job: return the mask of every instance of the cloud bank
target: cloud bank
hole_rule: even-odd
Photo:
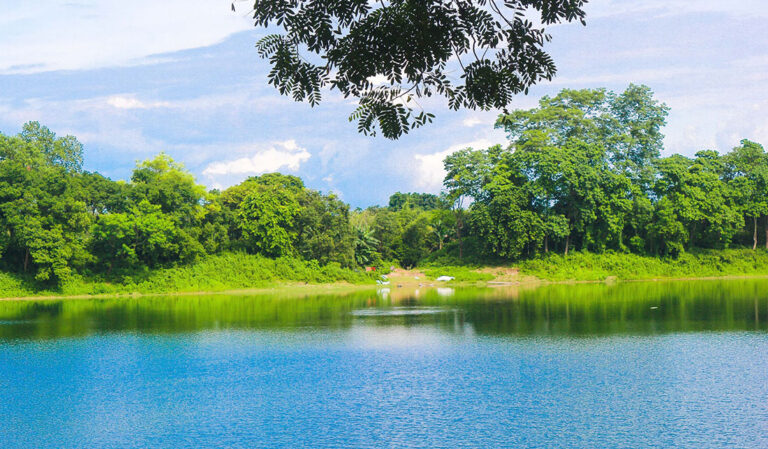
[[[237,183],[248,176],[284,170],[296,172],[303,163],[310,159],[311,155],[305,148],[298,146],[294,140],[290,140],[282,142],[276,142],[262,148],[257,148],[250,156],[227,161],[211,162],[202,172],[211,182],[214,187],[220,187]]]
[[[41,72],[57,70],[78,70],[105,67],[134,65],[157,62],[153,55],[213,45],[234,33],[252,28],[252,24],[243,16],[230,10],[230,0],[134,0],[127,2],[92,0],[81,0],[77,2],[63,2],[58,0],[5,2],[0,20],[0,74]]]

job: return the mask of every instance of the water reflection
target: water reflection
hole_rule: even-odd
[[[450,333],[464,333],[468,325],[479,335],[581,335],[648,334],[693,331],[768,330],[768,280],[730,280],[726,281],[704,281],[555,285],[532,288],[442,288],[411,291],[394,288],[333,295],[290,297],[276,295],[234,296],[221,295],[36,301],[0,301],[0,338],[56,338],[117,331],[132,331],[156,333],[186,332],[210,329],[260,329],[323,328],[348,329],[354,326],[431,326]]]

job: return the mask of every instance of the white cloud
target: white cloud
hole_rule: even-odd
[[[455,152],[467,148],[480,149],[484,149],[499,143],[484,139],[480,139],[470,142],[452,145],[448,149],[434,153],[428,154],[418,154],[414,155],[416,176],[414,181],[415,186],[429,192],[439,192],[441,188],[446,174],[443,164],[443,160],[449,155]]]
[[[147,109],[161,107],[170,107],[172,103],[160,101],[148,102],[142,101],[133,96],[125,96],[117,95],[107,98],[106,102],[111,106],[120,109]]]
[[[81,0],[77,2],[63,2],[59,0],[40,0],[34,1],[4,2],[0,22],[0,73],[30,73],[55,70],[75,70],[114,66],[134,65],[157,62],[157,54],[208,46],[221,41],[233,33],[251,28],[252,24],[240,14],[230,12],[230,0],[134,0],[127,2],[92,0]]]
[[[474,127],[480,125],[489,125],[486,121],[479,117],[475,116],[465,118],[462,122],[462,124],[466,127]]]
[[[224,178],[231,179],[237,177],[239,181],[246,175],[255,175],[282,170],[296,171],[312,156],[306,149],[298,146],[294,140],[289,140],[282,142],[277,142],[262,148],[258,148],[253,152],[252,156],[240,158],[234,160],[214,162],[209,164],[201,173],[210,179],[214,185],[221,185]]]

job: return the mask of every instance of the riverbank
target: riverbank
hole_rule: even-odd
[[[74,275],[55,288],[46,288],[35,283],[31,278],[9,273],[0,272],[0,297],[7,298],[36,297],[97,297],[122,295],[191,294],[282,288],[299,288],[323,285],[351,286],[356,285],[373,285],[375,277],[360,270],[347,269],[332,263],[321,267],[317,262],[285,257],[274,259],[239,253],[227,253],[207,257],[191,264],[168,268],[130,272],[112,276],[96,275]]]
[[[280,293],[295,295],[342,292],[374,288],[379,274],[343,268],[333,264],[321,267],[317,263],[288,258],[271,259],[243,254],[225,254],[209,257],[194,264],[144,272],[118,278],[76,276],[54,289],[37,288],[31,280],[17,275],[0,272],[0,299],[43,299],[128,297],[163,295],[242,294]],[[410,270],[396,269],[387,275],[389,288],[413,289],[423,287],[471,285],[506,286],[580,282],[649,281],[767,277],[768,273],[768,250],[733,249],[721,251],[704,251],[667,259],[620,253],[589,254],[576,252],[566,256],[554,254],[505,266],[428,266]],[[441,275],[455,278],[447,283],[434,281]]]

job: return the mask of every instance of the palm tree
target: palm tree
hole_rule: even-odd
[[[376,249],[379,245],[379,241],[373,235],[373,231],[366,226],[355,226],[355,233],[356,237],[355,246],[355,260],[360,266],[364,266],[375,260]]]

